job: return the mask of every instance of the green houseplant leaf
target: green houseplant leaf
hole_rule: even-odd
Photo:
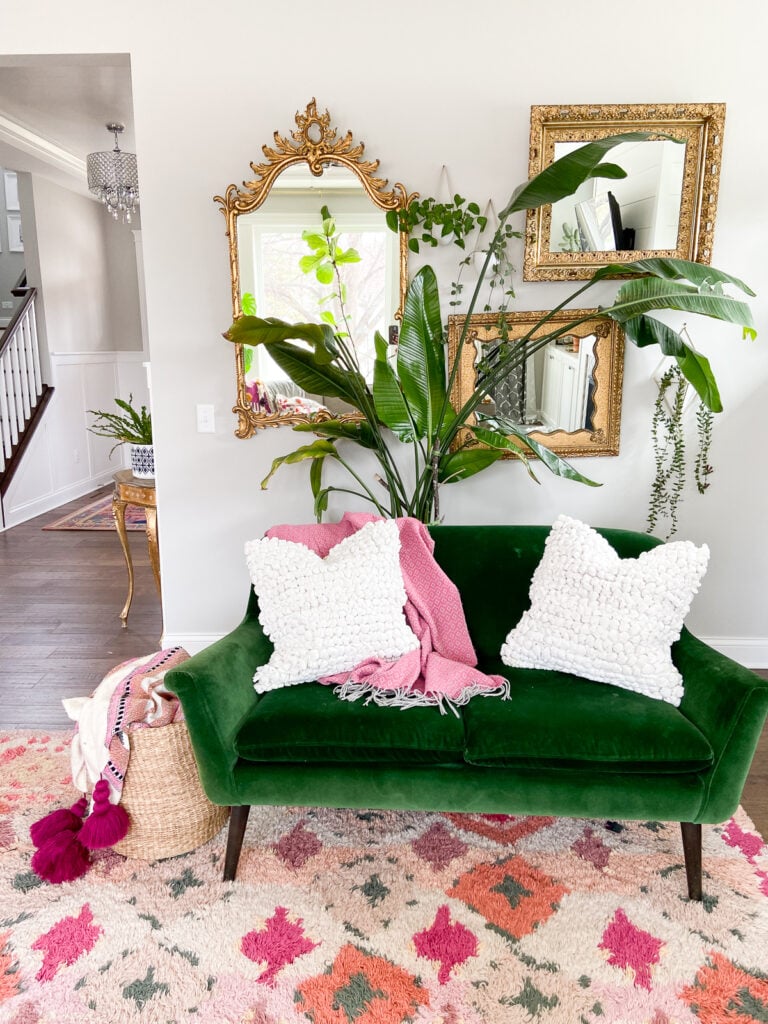
[[[589,178],[602,176],[601,161],[604,155],[620,143],[646,140],[650,138],[672,138],[645,132],[629,132],[612,136],[589,143],[555,161],[528,181],[518,187],[499,217],[504,218],[515,212],[537,208],[554,202],[573,194],[582,183]],[[625,173],[618,175],[616,165],[608,164],[605,178],[625,177]]]
[[[650,276],[631,279],[622,285],[612,305],[602,310],[606,315],[621,323],[654,310],[670,309],[699,314],[748,327],[753,327],[751,312],[746,303],[721,294],[702,290],[693,284]]]
[[[718,388],[708,359],[688,345],[677,331],[655,318],[647,316],[638,316],[624,323],[625,336],[640,348],[656,343],[664,354],[675,358],[684,376],[693,386],[707,408],[714,412],[722,412],[722,404]]]
[[[748,295],[754,297],[755,293],[740,279],[707,265],[685,260],[669,258],[650,258],[629,263],[611,264],[597,270],[591,278],[592,282],[623,275],[643,276],[650,275],[669,280],[682,280],[690,282],[698,287],[714,286],[718,284],[732,284]]]
[[[375,348],[376,356],[373,375],[373,394],[376,413],[383,424],[393,431],[402,442],[413,442],[417,435],[412,415],[394,371],[388,359],[389,346],[377,330],[375,337]]]
[[[408,290],[404,308],[397,355],[397,373],[404,396],[411,410],[420,436],[432,437],[438,416],[445,403],[446,385],[445,354],[437,279],[431,267],[426,265],[417,273]]]
[[[273,460],[269,473],[261,482],[261,489],[267,489],[270,480],[277,470],[284,464],[293,464],[305,461],[309,459],[314,460],[318,459],[323,460],[327,457],[338,458],[334,442],[326,439],[319,439],[308,445],[301,446],[292,452]]]
[[[488,431],[481,428],[474,428],[474,432],[478,439],[492,445],[503,445],[502,439],[507,441],[506,447],[516,451],[521,445],[523,450],[528,449],[555,475],[593,487],[602,486],[599,482],[593,481],[577,471],[574,467],[540,442],[534,439],[517,424],[507,419],[496,417],[488,422],[499,430]],[[520,445],[509,442],[508,434],[516,438]]]

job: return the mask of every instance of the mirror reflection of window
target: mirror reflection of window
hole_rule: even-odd
[[[478,410],[480,417],[507,419],[521,426],[526,432],[549,433],[559,430],[569,432],[593,428],[595,381],[594,377],[596,336],[592,334],[583,337],[569,335],[549,343],[528,358],[524,364],[514,369],[506,379],[497,384]],[[499,342],[476,342],[475,366],[479,380],[495,365],[499,350]]]
[[[549,251],[667,250],[677,248],[686,146],[667,140],[649,140],[617,145],[608,158],[627,172],[625,179],[592,179],[582,184],[575,194],[553,204]],[[554,143],[554,158],[558,159],[583,145],[583,141]]]
[[[373,371],[375,330],[386,336],[399,300],[399,261],[397,236],[386,227],[384,211],[375,208],[355,175],[343,168],[327,168],[321,178],[314,178],[306,168],[289,168],[278,178],[265,204],[238,220],[238,242],[242,292],[255,295],[257,316],[274,317],[291,322],[319,322],[321,312],[330,308],[341,328],[341,318],[337,300],[323,303],[323,298],[338,290],[335,283],[323,286],[314,275],[301,272],[298,262],[312,251],[302,237],[303,230],[321,230],[321,206],[327,205],[335,221],[342,249],[355,248],[361,257],[360,263],[345,264],[340,270],[347,289],[346,310],[362,371],[371,380]],[[284,393],[291,388],[284,373],[270,357],[265,347],[259,347],[247,360],[246,385],[258,379]],[[328,407],[338,404],[319,396],[310,396]]]

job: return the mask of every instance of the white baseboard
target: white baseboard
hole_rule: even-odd
[[[748,668],[755,669],[768,668],[768,637],[698,637],[705,643]],[[191,655],[197,653],[223,637],[224,634],[214,633],[165,633],[162,638],[162,647],[182,647]]]
[[[751,669],[763,669],[768,668],[768,637],[743,637],[699,636],[702,641],[730,658]]]
[[[11,528],[94,491],[112,482],[114,470],[111,469],[99,475],[79,481],[57,491],[46,494],[36,499],[6,511],[7,519],[5,529]]]
[[[161,639],[161,644],[163,649],[173,647],[181,647],[191,655],[198,653],[205,648],[222,638],[226,634],[214,633],[197,633],[177,634],[164,632]]]

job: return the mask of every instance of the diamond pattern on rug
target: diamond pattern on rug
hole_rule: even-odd
[[[95,851],[92,871],[74,882],[52,887],[30,871],[29,825],[48,811],[73,803],[66,735],[17,732],[0,733],[0,1021],[18,1024],[432,1024],[767,1024],[768,1011],[768,848],[741,810],[721,827],[704,827],[704,903],[687,900],[679,824],[283,807],[252,808],[236,883],[223,883],[224,833],[193,853],[154,863],[126,859],[111,851]]]
[[[429,995],[410,973],[383,957],[373,955],[350,944],[340,950],[329,970],[301,984],[297,991],[297,1004],[307,1017],[318,1024],[380,1024],[412,1020],[417,1007],[429,1004]]]
[[[568,890],[517,855],[493,864],[481,864],[461,876],[447,894],[463,901],[472,909],[486,918],[488,925],[498,930],[503,935],[517,940],[531,932],[551,916]]]

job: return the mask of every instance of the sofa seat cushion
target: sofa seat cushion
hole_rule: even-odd
[[[573,768],[612,773],[641,772],[664,773],[697,772],[711,767],[714,754],[706,737],[673,705],[610,685],[593,682],[560,672],[505,667],[498,661],[481,665],[484,671],[505,674],[510,681],[511,700],[472,700],[463,710],[467,762],[479,766],[518,766],[526,764],[538,768]]]
[[[461,720],[452,714],[441,715],[436,707],[415,707],[404,710],[342,700],[334,695],[333,687],[312,682],[275,690],[261,696],[241,724],[236,738],[236,749],[243,759],[256,762],[277,762],[411,764],[463,764],[464,736]],[[496,699],[489,698],[485,702],[497,705]]]

